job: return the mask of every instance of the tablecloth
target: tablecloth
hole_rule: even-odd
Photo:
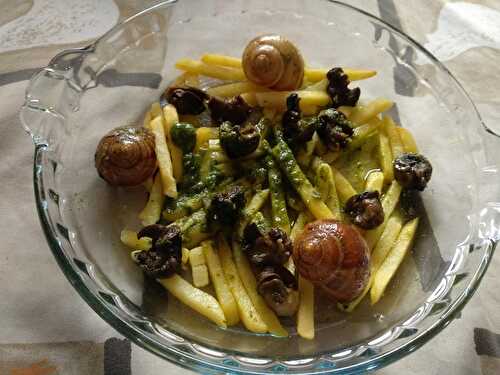
[[[32,177],[33,146],[30,139],[20,127],[18,113],[29,77],[59,51],[69,47],[84,45],[98,37],[122,19],[149,5],[154,1],[127,0],[0,0],[0,216],[0,375],[74,375],[187,374],[191,372],[163,360],[130,343],[94,313],[77,294],[64,277],[49,250],[38,222],[33,196]],[[486,124],[492,128],[500,129],[500,75],[497,68],[500,57],[500,2],[489,0],[452,1],[422,0],[411,6],[395,0],[358,0],[348,2],[376,15],[411,35],[442,60],[463,85],[477,105]],[[379,371],[380,374],[454,374],[461,375],[480,374],[487,375],[500,374],[500,277],[500,257],[497,253],[479,290],[457,319],[439,335],[413,354]],[[424,16],[415,20],[415,11]]]

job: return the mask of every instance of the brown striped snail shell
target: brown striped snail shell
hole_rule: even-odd
[[[278,90],[297,90],[302,84],[304,73],[304,61],[298,49],[288,40],[279,35],[270,34],[257,37],[248,43],[244,51],[242,60],[243,62],[243,69],[248,80],[256,84]]]
[[[352,225],[333,220],[318,220],[306,225],[303,231],[294,242],[293,256],[294,262],[301,276],[307,279],[327,292],[327,294],[337,301],[343,303],[350,302],[360,295],[367,284],[370,276],[369,262],[370,254],[368,246],[358,230]]]
[[[123,126],[112,130],[102,138],[97,147],[95,155],[95,165],[99,175],[111,185],[122,186],[132,186],[140,184],[153,174],[156,168],[155,142],[154,135],[149,129],[130,126]]]

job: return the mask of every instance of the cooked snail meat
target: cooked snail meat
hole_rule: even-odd
[[[393,163],[394,175],[395,178],[403,188],[412,189],[423,191],[430,179],[432,174],[432,166],[427,158],[420,154],[405,153],[395,159]]]
[[[209,223],[213,225],[215,224],[224,225],[230,225],[236,222],[245,204],[245,200],[244,193],[241,187],[237,186],[234,186],[227,191],[215,194],[211,201],[207,214]]]
[[[384,220],[384,212],[380,200],[380,195],[378,191],[366,191],[364,192],[353,196],[345,203],[345,211],[353,223],[364,229],[372,229],[380,225]]]
[[[232,98],[223,100],[213,97],[208,102],[208,106],[212,120],[217,124],[228,121],[236,125],[243,124],[249,117],[251,113],[251,107],[245,102],[241,96],[237,96]]]
[[[197,115],[201,113],[206,109],[205,105],[205,101],[208,100],[208,95],[200,89],[189,87],[170,87],[164,94],[166,100],[175,107],[178,113],[182,115]]]
[[[294,146],[302,145],[311,140],[318,124],[318,120],[314,117],[309,119],[302,119],[302,116],[299,104],[300,102],[300,97],[295,93],[293,93],[288,96],[286,101],[287,109],[284,113],[282,118],[283,134],[288,144]]]
[[[299,300],[298,285],[295,277],[288,269],[282,266],[267,266],[258,275],[257,281],[258,283],[258,291],[263,297],[267,304],[275,311],[278,316],[291,316],[295,314],[298,308]]]
[[[346,147],[351,139],[354,133],[353,125],[345,116],[342,112],[330,108],[321,112],[318,117],[318,127],[317,132],[320,138],[330,151],[337,151]]]
[[[361,93],[360,88],[349,89],[348,86],[350,82],[348,77],[341,68],[336,67],[328,71],[327,75],[328,83],[327,88],[327,92],[330,97],[332,101],[332,107],[337,108],[340,106],[355,106],[359,98]]]
[[[233,125],[231,122],[227,121],[220,126],[219,131],[220,144],[229,158],[233,159],[243,157],[250,154],[256,150],[260,142],[261,137],[257,127],[253,124],[248,123],[243,125]]]
[[[180,271],[181,263],[181,254],[182,242],[180,229],[177,225],[163,226],[165,225],[154,224],[143,228],[138,234],[138,238],[149,237],[152,239],[152,246],[150,250],[144,251],[137,251],[133,252],[133,259],[148,276],[154,278],[164,278],[169,277]]]

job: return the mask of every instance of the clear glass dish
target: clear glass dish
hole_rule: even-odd
[[[34,185],[39,217],[49,245],[58,263],[72,285],[95,311],[121,333],[137,344],[162,357],[183,366],[206,373],[350,373],[375,369],[392,362],[415,350],[447,326],[472,296],[487,268],[498,238],[497,169],[489,164],[487,152],[494,152],[495,137],[486,131],[474,106],[465,92],[443,65],[410,38],[378,19],[348,5],[332,1],[244,2],[192,1],[165,1],[124,21],[87,48],[66,51],[58,55],[31,80],[21,112],[22,123],[35,142]],[[119,240],[120,230],[125,227],[138,228],[137,213],[146,199],[143,189],[111,188],[98,178],[92,159],[99,138],[110,129],[120,125],[140,122],[145,111],[177,74],[173,64],[180,57],[197,57],[206,51],[238,55],[248,40],[264,31],[286,35],[298,45],[310,66],[345,66],[378,70],[377,78],[359,82],[364,97],[384,96],[395,100],[397,107],[392,113],[401,124],[413,132],[424,154],[433,161],[434,178],[422,197],[427,213],[412,255],[408,256],[383,300],[372,308],[366,300],[353,314],[340,313],[331,308],[318,311],[316,340],[310,341],[299,338],[293,328],[288,339],[251,334],[239,328],[220,329],[143,282],[141,273],[130,261]]]

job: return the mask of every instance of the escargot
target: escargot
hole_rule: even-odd
[[[426,187],[432,175],[432,165],[426,157],[420,154],[406,153],[399,156],[394,160],[393,165],[394,176],[396,180],[403,188],[412,189],[423,191]]]
[[[167,226],[156,224],[144,227],[138,234],[138,238],[148,237],[152,239],[152,246],[150,250],[137,250],[132,252],[131,257],[148,276],[152,278],[164,278],[169,277],[180,271],[181,265],[181,258],[182,240],[180,228],[175,224]]]
[[[350,217],[352,223],[363,229],[372,229],[382,224],[384,220],[384,211],[380,199],[380,195],[378,191],[366,191],[362,193],[354,195],[346,202],[344,209],[345,213]]]
[[[113,129],[101,139],[97,147],[95,155],[95,166],[98,172],[99,176],[112,185],[119,186],[132,186],[140,184],[153,174],[156,168],[156,161],[154,135],[149,129],[130,126],[124,126]]]
[[[344,303],[350,302],[360,295],[367,284],[370,276],[369,261],[370,252],[367,244],[357,229],[352,225],[333,220],[318,220],[306,225],[303,231],[297,238],[294,244],[293,253],[294,262],[301,276],[307,279],[327,292],[334,300]]]
[[[244,51],[242,60],[243,62],[243,69],[248,80],[256,84],[278,90],[294,90],[300,87],[302,83],[304,75],[304,61],[302,55],[294,44],[280,35],[271,34],[258,37],[249,42]]]

